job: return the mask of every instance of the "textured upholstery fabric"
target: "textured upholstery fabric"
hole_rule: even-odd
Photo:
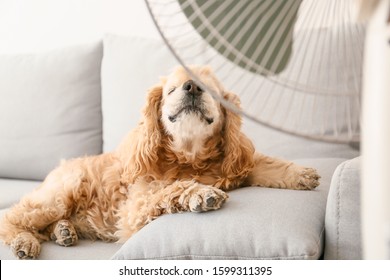
[[[220,210],[202,213],[186,213],[162,216],[145,227],[128,240],[120,250],[114,255],[113,259],[260,259],[318,259],[322,254],[324,231],[325,207],[331,177],[337,165],[341,163],[343,159],[311,159],[297,161],[297,163],[318,168],[321,177],[321,185],[314,191],[298,191],[251,187],[239,189],[231,192],[229,200]]]
[[[85,45],[66,48],[45,53],[30,54],[0,55],[0,62],[0,177],[26,179],[41,180],[63,159],[100,153],[102,149],[102,125],[100,89],[100,73],[102,54],[102,43],[91,43]]]
[[[327,206],[325,223],[326,229],[325,259],[362,259],[360,204],[360,157],[344,162],[338,166],[333,176],[329,193]]]

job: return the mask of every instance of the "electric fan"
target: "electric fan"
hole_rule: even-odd
[[[229,109],[239,112],[246,117],[266,126],[304,137],[332,142],[349,143],[360,140],[361,122],[361,108],[363,108],[362,135],[362,229],[364,257],[376,259],[390,258],[390,190],[389,186],[390,178],[390,127],[388,123],[390,116],[390,62],[390,0],[231,0],[145,0],[152,18],[164,41],[177,59],[197,83],[204,87],[216,98],[221,99],[198,80],[187,66],[191,64],[210,64],[225,87],[239,95],[242,102],[242,110],[220,99],[222,104]],[[365,22],[357,20],[357,13],[369,20],[367,28]]]
[[[202,84],[187,67],[192,64],[207,64],[211,66],[218,77],[227,89],[240,95],[242,110],[223,100],[219,100],[227,108],[239,112],[246,117],[259,123],[279,130],[313,139],[344,143],[358,141],[360,136],[361,80],[362,73],[361,68],[365,32],[364,25],[356,21],[354,0],[237,0],[146,0],[147,7],[164,41],[177,59],[197,83]]]

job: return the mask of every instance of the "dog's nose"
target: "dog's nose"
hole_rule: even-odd
[[[184,83],[182,88],[186,91],[186,93],[190,94],[194,96],[200,96],[203,92],[203,91],[200,87],[195,84],[193,80],[189,80]]]

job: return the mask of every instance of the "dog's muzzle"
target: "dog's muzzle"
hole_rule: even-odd
[[[178,112],[172,115],[167,118],[172,122],[176,122],[178,116],[182,113],[188,114],[193,113],[199,114],[201,118],[205,120],[209,124],[213,123],[214,119],[206,116],[206,111],[204,107],[202,98],[203,90],[192,81],[194,80],[189,80],[183,84],[182,89],[184,95],[182,99],[182,105]]]

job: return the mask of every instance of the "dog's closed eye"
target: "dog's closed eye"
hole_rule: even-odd
[[[169,95],[174,91],[176,90],[176,87],[173,87],[169,89],[168,94]]]

